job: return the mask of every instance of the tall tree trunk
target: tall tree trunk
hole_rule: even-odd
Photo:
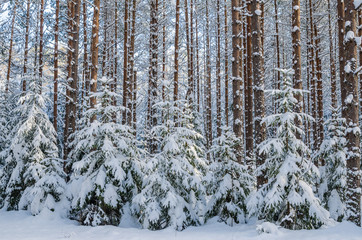
[[[277,0],[274,0],[274,4],[275,24],[275,32],[276,50],[276,54],[277,60],[276,58],[277,63],[276,67],[279,69],[281,68],[280,55],[280,43],[279,30],[279,26],[278,9]],[[279,89],[280,89],[281,85],[280,80],[280,75],[281,77],[280,71],[276,71],[276,88]]]
[[[303,87],[301,75],[301,33],[300,26],[301,28],[300,21],[300,0],[293,0],[292,5],[292,34],[293,54],[293,58],[294,80],[294,88],[297,89],[302,89]],[[296,96],[299,104],[296,108],[297,113],[298,112],[302,112],[303,103],[303,99],[302,95],[300,95]]]
[[[81,2],[80,0],[72,1],[71,0],[68,2],[69,12],[69,27],[70,33],[68,51],[68,81],[66,95],[66,108],[64,136],[65,149],[64,150],[64,159],[67,159],[68,155],[70,151],[69,143],[71,142],[70,135],[75,132],[76,128],[77,108],[78,84],[78,66],[79,44],[79,34],[80,12]]]
[[[228,30],[228,7],[227,0],[224,0],[224,15],[225,19],[224,24],[225,44],[224,59],[225,57],[225,70],[224,68],[225,74],[225,120],[226,126],[229,126],[229,63],[228,59],[229,55],[229,48],[228,37],[229,39]]]
[[[247,53],[246,56],[247,63],[246,64],[246,74],[244,90],[245,92],[245,129],[246,151],[246,159],[248,167],[252,167],[253,163],[252,161],[253,155],[254,140],[253,129],[253,86],[252,55],[252,48],[251,15],[251,3],[250,0],[247,4],[247,13],[246,17],[247,21],[247,25],[246,48]]]
[[[175,41],[174,46],[175,50],[174,55],[174,81],[173,96],[173,100],[176,102],[178,99],[178,89],[179,69],[179,58],[178,60],[179,52],[179,37],[180,11],[180,0],[176,0],[176,13],[175,32]],[[177,116],[174,116],[174,121],[177,122]]]
[[[87,28],[87,5],[86,0],[83,0],[83,46],[84,50],[83,61],[83,81],[85,86],[83,90],[84,91],[84,95],[88,97],[89,96],[90,84],[90,70],[89,66],[88,47]]]
[[[137,77],[136,75],[137,73],[134,68],[135,68],[135,58],[134,60],[135,54],[135,44],[136,24],[136,10],[137,4],[136,0],[133,0],[132,9],[132,24],[131,29],[132,27],[130,42],[131,40],[130,55],[130,72],[131,84],[133,84],[132,89],[131,95],[130,97],[132,105],[130,110],[132,110],[132,120],[134,128],[135,130],[136,128],[136,112],[137,100],[136,96],[137,88]]]
[[[186,97],[190,106],[193,104],[193,81],[192,62],[191,43],[190,24],[189,13],[188,8],[189,10],[188,1],[189,0],[185,0],[184,2],[185,12],[185,18],[186,38],[187,55],[188,75],[188,85],[187,90]]]
[[[309,42],[309,64],[311,72],[309,73],[310,82],[311,96],[310,94],[311,109],[312,117],[317,120],[317,108],[316,87],[316,69],[314,57],[315,57],[314,38],[315,38],[314,33],[313,27],[314,23],[313,16],[313,6],[312,0],[309,0],[309,29],[310,33]],[[311,123],[313,131],[312,130],[313,138],[313,149],[317,149],[318,137],[318,131],[316,122]],[[314,165],[318,165],[317,161]]]
[[[232,0],[232,80],[233,102],[233,129],[235,136],[239,139],[241,139],[243,134],[243,113],[242,90],[242,79],[241,75],[242,61],[242,49],[241,34],[242,30],[241,21],[242,21],[240,9],[241,7],[240,0]],[[238,163],[242,163],[243,159],[243,147],[240,143],[235,150]]]
[[[252,0],[251,13],[252,11],[252,29],[253,55],[253,68],[254,90],[254,97],[255,127],[255,142],[257,147],[260,144],[265,140],[266,136],[266,124],[261,122],[265,116],[265,108],[264,85],[264,59],[262,51],[262,44],[261,37],[262,33],[261,26],[261,20],[259,15],[260,9],[260,4],[259,0]],[[259,151],[256,151],[256,163],[257,167],[261,166],[265,161],[265,154],[259,154]],[[267,181],[264,174],[257,176],[257,185],[259,189]]]
[[[148,119],[149,129],[157,125],[157,117],[156,110],[154,106],[157,100],[157,96],[158,86],[157,82],[158,74],[158,31],[159,33],[158,24],[158,0],[151,0],[150,7],[150,17],[151,21],[150,22],[150,57],[149,80],[149,103],[148,107],[149,107],[148,113],[149,113]],[[155,140],[151,138],[149,146],[151,154],[155,153],[157,149],[157,144]]]
[[[17,10],[17,1],[14,6],[13,12],[13,16],[11,26],[11,35],[10,40],[9,53],[8,62],[7,75],[6,80],[5,93],[7,94],[9,90],[10,79],[11,69],[12,56],[13,48],[14,33],[15,23],[16,16]]]
[[[43,54],[44,36],[44,0],[41,0],[40,11],[40,34],[39,51],[39,77],[42,78],[43,76]],[[42,84],[41,82],[40,84]]]
[[[166,99],[165,85],[166,83],[166,2],[167,1],[163,0],[163,7],[162,12],[163,20],[162,39],[162,100],[165,101]]]
[[[30,19],[30,5],[31,1],[29,0],[27,0],[27,4],[26,19],[26,26],[25,41],[24,58],[23,75],[26,76],[27,74],[27,69],[29,48],[29,37]],[[25,92],[26,90],[26,86],[27,84],[26,79],[22,79],[22,91]],[[55,44],[57,44],[56,42]]]
[[[196,76],[196,80],[197,88],[196,86],[197,98],[197,111],[200,112],[200,100],[201,96],[200,89],[200,64],[199,43],[199,39],[198,28],[199,30],[198,23],[198,11],[197,6],[195,1],[194,7],[195,5],[196,16],[195,21],[196,41],[196,69],[197,73]]]
[[[344,49],[345,57],[345,81],[342,81],[342,92],[345,91],[346,98],[342,98],[342,105],[344,109],[343,116],[346,120],[348,127],[346,132],[347,146],[347,195],[348,202],[346,202],[348,215],[348,219],[359,226],[361,225],[361,214],[360,203],[361,199],[360,184],[360,157],[359,110],[358,87],[358,79],[356,70],[357,68],[357,44],[355,39],[356,33],[356,11],[354,1],[345,1],[345,22],[350,24],[345,25]]]
[[[91,83],[90,89],[92,93],[96,93],[97,91],[98,68],[99,54],[99,28],[100,0],[94,0],[93,4],[94,6],[94,12],[92,24],[92,29],[91,50],[91,63],[92,61],[91,70]],[[97,103],[97,100],[94,95],[90,97],[90,108],[94,109]],[[93,115],[91,119],[92,122],[96,120],[97,115]]]
[[[320,54],[321,54],[320,45],[320,38],[318,37],[318,33],[316,24],[315,23],[314,27],[316,58],[316,67],[317,73],[316,71],[317,81],[317,120],[317,127],[318,133],[317,131],[318,136],[317,141],[317,148],[315,149],[319,149],[322,142],[324,138],[324,130],[323,123],[324,125],[323,112],[323,92],[322,71],[322,66]],[[323,165],[324,167],[324,161],[322,158],[320,163],[322,167]]]
[[[332,107],[335,108],[337,107],[337,96],[336,91],[337,93],[336,73],[336,67],[334,55],[333,51],[334,51],[333,39],[332,26],[331,18],[332,14],[332,10],[330,0],[328,0],[328,31],[329,35],[330,61],[330,71],[331,77],[330,75],[331,87],[331,88]],[[362,34],[362,32],[360,32],[360,37]],[[359,19],[362,21],[362,18]],[[359,30],[362,31],[362,29]]]
[[[129,99],[128,95],[129,89],[129,85],[128,62],[128,35],[129,28],[128,24],[128,20],[129,12],[128,14],[129,8],[129,0],[125,0],[125,6],[124,25],[124,46],[123,73],[123,107],[127,109],[127,100]],[[126,109],[123,113],[122,121],[123,125],[127,123],[127,113]]]
[[[209,0],[206,0],[206,53],[206,81],[205,98],[206,104],[205,108],[206,112],[206,131],[207,149],[210,149],[213,140],[212,129],[212,112],[211,91],[211,74],[210,45],[210,36],[209,29],[210,31],[209,20]],[[211,157],[210,154],[208,154],[208,158],[210,161]]]
[[[221,32],[220,11],[220,0],[217,0],[217,49],[216,70],[216,103],[217,117],[216,121],[217,129],[217,136],[220,137],[221,135],[221,36]]]
[[[346,95],[347,96],[345,91],[342,91],[343,87],[343,83],[345,78],[345,73],[344,69],[345,65],[344,44],[345,22],[345,10],[344,12],[345,5],[344,1],[340,0],[337,0],[337,4],[338,24],[338,43],[339,47],[338,49],[339,55],[338,60],[339,58],[339,74],[341,93],[341,100],[346,99]],[[344,113],[345,109],[343,107],[342,109],[342,115],[346,115]]]
[[[59,52],[58,54],[59,38],[59,24],[60,4],[60,0],[56,0],[56,14],[55,19],[56,21],[54,31],[55,31],[54,48],[54,90],[53,111],[53,125],[55,130],[57,131],[58,127],[58,120],[57,122],[58,114],[58,66],[59,68],[58,64],[59,58],[58,60]]]

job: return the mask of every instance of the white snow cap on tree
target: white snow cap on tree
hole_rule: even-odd
[[[270,127],[276,127],[274,135],[263,142],[258,147],[258,151],[266,155],[265,163],[257,169],[257,174],[264,174],[268,182],[261,187],[252,197],[248,205],[250,213],[268,221],[273,222],[290,229],[308,229],[317,228],[329,221],[329,213],[321,206],[320,201],[314,194],[312,188],[312,180],[314,175],[318,174],[318,170],[314,165],[310,157],[310,150],[300,138],[304,136],[304,132],[301,126],[296,125],[296,122],[310,121],[312,118],[306,114],[294,112],[295,107],[298,102],[295,96],[303,94],[303,90],[292,88],[292,81],[290,76],[293,74],[293,70],[280,70],[284,76],[282,90],[274,90],[270,92],[277,98],[278,113],[267,117],[263,121]]]

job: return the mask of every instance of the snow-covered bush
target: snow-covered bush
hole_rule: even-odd
[[[163,125],[156,126],[152,129],[152,133],[159,142],[159,151],[155,154],[147,159],[147,165],[145,170],[147,175],[143,183],[142,191],[133,199],[132,206],[132,211],[139,219],[144,228],[155,230],[162,229],[170,226],[178,230],[182,230],[188,226],[203,224],[205,200],[205,190],[202,180],[207,166],[205,160],[201,158],[202,150],[195,142],[203,137],[193,130],[192,116],[188,111],[188,107],[184,102],[178,101],[176,107],[174,102],[164,102],[160,103],[155,106],[163,116]],[[173,121],[175,116],[177,116],[177,122]]]
[[[14,130],[8,152],[1,178],[1,183],[5,185],[5,194],[4,205],[7,210],[22,209],[29,209],[34,215],[39,213],[44,208],[53,209],[55,202],[60,200],[60,196],[63,194],[65,187],[64,175],[61,162],[58,158],[58,149],[56,143],[56,133],[53,126],[44,110],[45,102],[40,90],[41,87],[35,80],[28,82],[28,90],[25,95],[21,97],[15,110],[20,119]]]
[[[119,95],[111,91],[111,81],[104,78],[100,81],[102,87],[100,91],[94,94],[98,103],[94,109],[90,109],[85,112],[82,121],[82,128],[76,131],[73,137],[73,141],[71,145],[73,149],[70,154],[70,158],[73,172],[71,176],[69,197],[71,200],[71,214],[83,224],[91,226],[109,224],[118,225],[122,214],[122,208],[126,203],[131,201],[132,197],[137,194],[142,181],[140,164],[141,152],[138,148],[139,144],[135,138],[133,129],[131,127],[118,123],[120,114],[124,111],[123,107],[113,105],[113,99],[119,99]],[[91,121],[92,116],[98,116],[97,120]]]
[[[324,174],[320,176],[323,187],[320,187],[319,191],[322,196],[321,197],[324,204],[329,211],[333,219],[340,221],[342,220],[345,214],[346,208],[345,204],[346,196],[347,181],[346,156],[345,149],[347,142],[345,137],[346,125],[344,118],[339,117],[339,109],[332,109],[332,115],[330,119],[325,122],[328,130],[328,136],[321,145],[320,150],[316,153],[316,158],[321,158],[325,160]]]
[[[229,127],[224,127],[222,135],[214,140],[214,143],[211,150],[215,159],[210,167],[211,173],[211,177],[209,182],[210,186],[210,200],[208,204],[207,218],[218,216],[220,221],[224,222],[231,226],[235,223],[245,222],[246,212],[246,200],[251,190],[253,177],[249,173],[247,166],[242,163],[238,163],[235,153],[235,149],[243,142],[237,138]]]
[[[314,194],[312,188],[313,183],[312,180],[314,175],[318,174],[318,170],[314,165],[310,157],[310,150],[298,136],[303,136],[304,132],[302,128],[295,123],[311,120],[311,117],[303,113],[298,113],[294,111],[295,107],[298,102],[295,96],[304,94],[302,90],[292,88],[292,84],[291,75],[293,70],[281,70],[284,76],[282,90],[273,90],[272,94],[276,96],[278,106],[278,113],[267,117],[263,121],[270,127],[276,127],[276,131],[275,136],[268,139],[261,143],[257,150],[266,155],[266,162],[257,169],[257,174],[264,174],[268,182],[261,187],[250,200],[248,207],[250,214],[255,214],[261,219],[279,224],[284,227],[291,229],[308,229],[317,228],[328,221],[330,213],[321,206],[320,201]]]

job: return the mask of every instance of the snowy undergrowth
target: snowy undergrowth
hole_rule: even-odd
[[[139,228],[131,222],[124,222],[119,226],[101,226],[95,227],[83,226],[79,226],[79,223],[62,217],[56,212],[43,211],[40,215],[34,217],[27,211],[0,211],[0,233],[1,239],[12,240],[51,240],[55,239],[88,240],[155,240],[168,240],[172,239],[183,240],[192,240],[196,239],[201,240],[234,240],[238,239],[249,240],[310,240],[360,240],[362,235],[362,229],[349,222],[344,222],[318,230],[305,230],[293,231],[280,228],[275,231],[269,233],[265,233],[266,230],[275,230],[275,228],[268,225],[263,227],[265,231],[259,234],[256,227],[262,223],[240,224],[230,227],[223,223],[217,222],[217,219],[211,219],[206,225],[198,227],[190,227],[181,232],[175,231],[172,227],[158,231],[151,231]]]

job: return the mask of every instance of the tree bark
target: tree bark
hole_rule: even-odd
[[[158,75],[158,31],[159,33],[158,26],[158,0],[151,0],[150,7],[150,17],[151,21],[150,22],[150,58],[149,81],[149,103],[148,108],[149,117],[148,115],[149,122],[148,122],[150,130],[157,125],[157,113],[154,107],[155,103],[156,103],[158,94],[157,95],[158,87],[157,81]],[[157,144],[155,140],[151,138],[149,146],[151,154],[155,153],[157,149]]]
[[[179,58],[178,60],[179,52],[179,32],[180,6],[180,0],[176,0],[176,14],[175,33],[175,41],[174,46],[175,50],[174,55],[174,80],[173,95],[173,99],[175,103],[178,99],[178,89],[179,69]],[[174,121],[177,122],[177,117],[175,114],[174,119]]]
[[[333,35],[332,32],[332,25],[331,18],[332,12],[330,0],[328,0],[328,26],[329,40],[329,44],[330,52],[329,50],[330,56],[330,71],[331,77],[330,75],[331,87],[331,92],[332,106],[333,108],[337,108],[337,96],[336,91],[337,93],[336,73],[336,67],[334,55]],[[360,17],[361,22],[360,26],[362,24],[362,20]],[[362,34],[362,32],[360,32],[360,37]],[[362,31],[362,29],[359,30]]]
[[[241,75],[242,61],[242,54],[241,31],[242,31],[240,10],[241,4],[240,0],[232,0],[232,80],[233,102],[233,129],[235,136],[239,139],[241,139],[243,135],[243,113],[242,90],[242,79]],[[243,146],[240,144],[235,150],[238,163],[242,164],[243,160]]]
[[[57,122],[58,114],[58,67],[59,69],[58,63],[58,59],[59,55],[58,51],[59,41],[59,24],[60,4],[60,0],[56,0],[56,14],[55,19],[56,21],[54,31],[55,31],[54,48],[54,90],[53,111],[53,125],[55,130],[57,131],[58,127],[58,120]],[[27,1],[30,2],[30,1],[31,0]]]
[[[300,0],[293,0],[292,5],[292,37],[293,51],[293,55],[294,83],[294,88],[297,89],[302,89],[303,87],[301,75],[301,35],[300,26],[301,28],[300,21]],[[296,108],[296,112],[301,113],[302,111],[303,103],[302,105],[303,101],[302,95],[299,95],[295,96],[299,103]]]
[[[225,44],[224,59],[225,57],[225,70],[224,68],[225,74],[225,120],[226,126],[229,126],[229,58],[229,46],[228,37],[229,39],[228,30],[228,7],[227,0],[225,0],[224,3],[224,15],[225,19],[224,24]]]
[[[213,140],[212,129],[212,112],[211,91],[211,69],[210,48],[210,36],[209,29],[210,31],[209,20],[209,0],[206,0],[206,81],[205,98],[206,104],[205,108],[206,114],[206,131],[207,149],[210,149]],[[210,154],[208,154],[208,158],[210,161],[211,157]]]
[[[252,0],[251,13],[252,11],[252,29],[253,55],[253,68],[254,90],[254,101],[255,123],[255,142],[257,147],[260,144],[265,140],[266,136],[266,124],[261,122],[265,116],[264,76],[264,59],[262,49],[262,38],[261,21],[259,13],[260,11],[260,4],[259,0]],[[265,163],[265,154],[259,154],[259,151],[256,151],[256,166],[258,167]],[[262,173],[261,175],[257,176],[257,184],[258,188],[259,188],[268,181]]]
[[[216,112],[217,117],[216,121],[217,129],[217,136],[220,137],[221,135],[221,36],[221,32],[220,11],[220,0],[217,0],[217,49],[216,70],[216,106],[217,114]]]
[[[342,105],[344,109],[343,116],[348,124],[346,133],[347,145],[347,154],[346,158],[347,166],[347,197],[348,201],[346,202],[347,208],[347,213],[348,220],[353,222],[359,226],[361,225],[361,215],[360,202],[361,198],[360,185],[360,147],[359,110],[358,87],[358,78],[356,70],[357,68],[357,44],[355,39],[356,33],[356,13],[354,1],[345,1],[345,22],[350,24],[345,25],[344,49],[345,57],[345,65],[344,69],[345,73],[345,81],[342,81],[342,92],[345,91],[346,98],[342,98]]]
[[[29,48],[29,37],[30,19],[30,0],[27,0],[27,4],[26,21],[26,26],[25,41],[24,58],[23,75],[26,76],[27,74],[27,69]],[[26,79],[22,79],[22,91],[25,92],[26,90],[27,84]]]
[[[98,66],[99,56],[99,28],[100,0],[94,0],[94,12],[92,24],[92,32],[91,53],[91,63],[92,61],[91,70],[91,83],[90,89],[92,93],[96,93],[97,91]],[[90,106],[93,110],[94,109],[97,103],[97,98],[96,100],[95,96],[91,96],[90,99]],[[92,122],[96,120],[97,115],[93,115],[91,119]]]
[[[123,107],[126,109],[127,107],[127,103],[128,99],[129,85],[128,62],[128,35],[129,28],[128,23],[129,0],[125,0],[125,6],[124,25],[124,46],[123,73]],[[127,123],[127,109],[123,113],[122,121],[124,125],[125,124]]]
[[[43,76],[43,55],[44,37],[44,0],[41,0],[40,11],[40,34],[39,51],[39,77],[42,78]],[[41,83],[39,84],[42,84],[42,79],[41,81],[40,79]]]
[[[245,92],[245,129],[246,151],[246,157],[247,165],[250,169],[254,163],[252,162],[253,155],[254,141],[254,137],[253,130],[254,132],[253,119],[253,80],[252,57],[252,43],[251,20],[251,4],[250,0],[247,4],[247,13],[246,20],[247,24],[246,49],[247,52],[246,57],[247,62],[246,65],[246,74],[244,90]]]
[[[10,78],[11,70],[12,55],[13,49],[14,31],[15,26],[15,22],[17,10],[17,3],[16,1],[14,7],[13,12],[13,16],[11,26],[11,31],[10,44],[9,51],[8,64],[6,82],[5,91],[6,95],[9,91]]]

